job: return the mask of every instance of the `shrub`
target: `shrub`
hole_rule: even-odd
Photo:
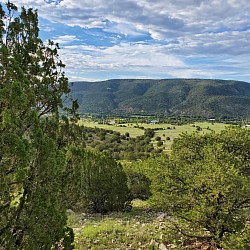
[[[68,160],[75,169],[69,169],[67,175],[71,175],[71,181],[67,189],[71,191],[67,195],[67,205],[71,208],[77,204],[79,210],[84,211],[89,209],[95,212],[106,213],[112,211],[119,211],[125,209],[126,205],[130,203],[130,193],[127,184],[127,177],[121,165],[114,160],[111,156],[106,153],[99,153],[77,148],[71,148],[68,152]]]
[[[151,194],[150,189],[150,181],[148,177],[146,175],[144,169],[143,162],[134,162],[132,163],[124,163],[123,165],[128,178],[128,185],[131,192],[132,198],[134,199],[139,198],[137,199],[145,200],[149,198]]]
[[[130,135],[127,131],[125,134],[126,137],[130,137]]]
[[[153,129],[147,128],[149,129],[146,129],[144,134],[146,134],[144,135],[150,138],[153,138],[155,133]]]
[[[249,171],[250,161],[249,157],[250,151],[250,131],[245,129],[235,128],[230,128],[218,134],[199,135],[197,132],[191,135],[183,134],[174,142],[172,153],[169,160],[164,158],[152,159],[150,163],[152,167],[151,176],[151,190],[152,194],[151,203],[156,208],[167,212],[178,220],[178,227],[184,235],[191,235],[208,242],[219,248],[231,246],[226,249],[245,249],[249,243],[245,232],[249,230],[250,198],[250,178]],[[235,240],[239,248],[232,248],[233,242],[236,246]]]

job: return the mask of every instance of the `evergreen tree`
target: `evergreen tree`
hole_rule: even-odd
[[[168,160],[162,158],[149,163],[154,164],[154,168],[150,174],[152,181],[152,194],[151,203],[156,207],[164,210],[176,218],[174,223],[176,227],[181,233],[187,237],[207,241],[219,247],[224,247],[227,249],[245,249],[249,242],[248,227],[250,199],[250,181],[249,170],[250,162],[249,157],[250,143],[250,131],[245,129],[235,128],[230,128],[218,134],[214,134],[200,135],[196,133],[190,135],[186,134],[182,134],[180,138],[174,142],[172,154]]]
[[[69,208],[77,208],[82,211],[87,211],[89,210],[93,212],[105,213],[113,211],[120,211],[127,208],[130,203],[130,193],[127,184],[127,177],[121,165],[114,160],[111,156],[106,153],[101,153],[88,151],[79,147],[70,147],[67,153],[67,159],[69,167],[66,169],[65,175],[69,180],[65,187],[65,205]]]
[[[68,80],[64,75],[62,62],[58,58],[58,45],[50,41],[46,47],[39,37],[38,20],[37,12],[29,9],[22,8],[20,15],[16,15],[17,7],[9,1],[4,8],[0,3],[0,141],[0,246],[6,249],[46,249],[55,248],[60,244],[64,244],[65,248],[70,249],[70,239],[67,244],[64,238],[72,233],[66,226],[66,214],[62,204],[61,180],[65,163],[65,152],[58,145],[60,128],[59,117],[59,108],[63,108],[62,97],[69,93]]]

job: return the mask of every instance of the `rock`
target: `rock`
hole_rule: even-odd
[[[177,246],[173,244],[168,244],[167,246],[168,248],[166,249],[175,249]]]
[[[73,231],[76,233],[78,233],[82,231],[82,228],[73,228]]]
[[[167,216],[167,214],[165,213],[159,213],[157,218],[159,221],[163,221]]]
[[[133,244],[127,244],[126,250],[133,250],[132,245]]]
[[[74,211],[71,209],[67,209],[66,212],[70,214],[74,214]]]
[[[153,239],[151,239],[150,246],[154,246],[156,243],[157,242]]]
[[[159,250],[167,250],[167,248],[162,242],[159,246]]]
[[[201,246],[201,250],[209,250],[210,248],[210,244],[205,244]]]

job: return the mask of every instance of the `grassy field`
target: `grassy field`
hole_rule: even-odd
[[[155,135],[152,141],[156,148],[157,141],[154,139],[157,137],[161,137],[163,144],[164,151],[170,151],[171,146],[174,139],[178,137],[180,134],[185,132],[190,133],[194,131],[199,131],[199,133],[209,133],[212,131],[219,132],[224,129],[226,125],[222,123],[200,122],[195,123],[191,124],[180,125],[162,124],[157,124],[137,123],[115,124],[107,125],[109,124],[99,124],[87,119],[83,119],[79,121],[79,124],[88,127],[96,127],[108,130],[111,130],[119,132],[124,135],[127,131],[130,135],[130,137],[135,137],[140,136],[144,134],[144,130],[138,127],[150,128],[155,130]]]
[[[179,137],[178,136],[182,133],[191,133],[195,131],[197,131],[202,134],[209,133],[211,133],[211,131],[215,131],[217,133],[224,129],[226,125],[221,123],[214,123],[214,124],[206,122],[202,122],[204,123],[184,124],[186,125],[176,126],[172,126],[167,124],[163,124],[163,130],[159,130],[155,131],[155,137],[153,138],[160,137],[163,142],[163,145],[165,149],[165,151],[170,151],[170,149],[174,139]],[[154,145],[156,144],[156,140],[153,140]]]
[[[106,124],[99,124],[93,121],[89,120],[82,119],[79,121],[79,125],[83,125],[87,127],[91,127],[94,128],[96,127],[108,130],[112,130],[118,132],[122,133],[120,134],[124,134],[127,132],[129,133],[131,137],[136,137],[144,134],[144,131],[141,129],[133,127],[136,125],[134,124],[114,124],[110,125]]]
[[[75,249],[79,250],[96,249],[108,250],[119,249],[131,250],[140,249],[160,249],[160,244],[164,250],[164,246],[168,249],[174,247],[177,249],[185,249],[181,247],[184,244],[183,239],[180,235],[173,234],[170,218],[164,218],[165,214],[150,211],[147,207],[145,203],[139,200],[133,201],[133,207],[131,212],[117,212],[106,215],[94,214],[86,214],[84,213],[80,214],[72,212],[68,214],[68,225],[73,228],[75,235]]]
[[[178,226],[178,220],[166,213],[153,211],[148,208],[146,201],[134,200],[132,203],[132,210],[129,212],[115,212],[104,215],[98,214],[76,213],[71,210],[68,210],[68,226],[74,229],[74,246],[76,250],[158,250],[169,250],[173,249],[178,250],[197,250],[220,249],[212,247],[206,239],[191,237],[181,234]],[[225,250],[232,250],[248,249],[250,248],[222,248]]]

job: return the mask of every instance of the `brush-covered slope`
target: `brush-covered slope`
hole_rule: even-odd
[[[250,113],[250,84],[246,82],[223,80],[184,79],[174,79],[154,80],[148,79],[144,80],[132,79],[126,79],[122,80],[110,80],[99,82],[75,82],[72,86],[72,93],[74,98],[77,98],[80,106],[79,113],[125,113],[148,114],[174,114],[192,116],[202,116],[206,117],[229,116],[233,117],[238,116],[247,117]]]

